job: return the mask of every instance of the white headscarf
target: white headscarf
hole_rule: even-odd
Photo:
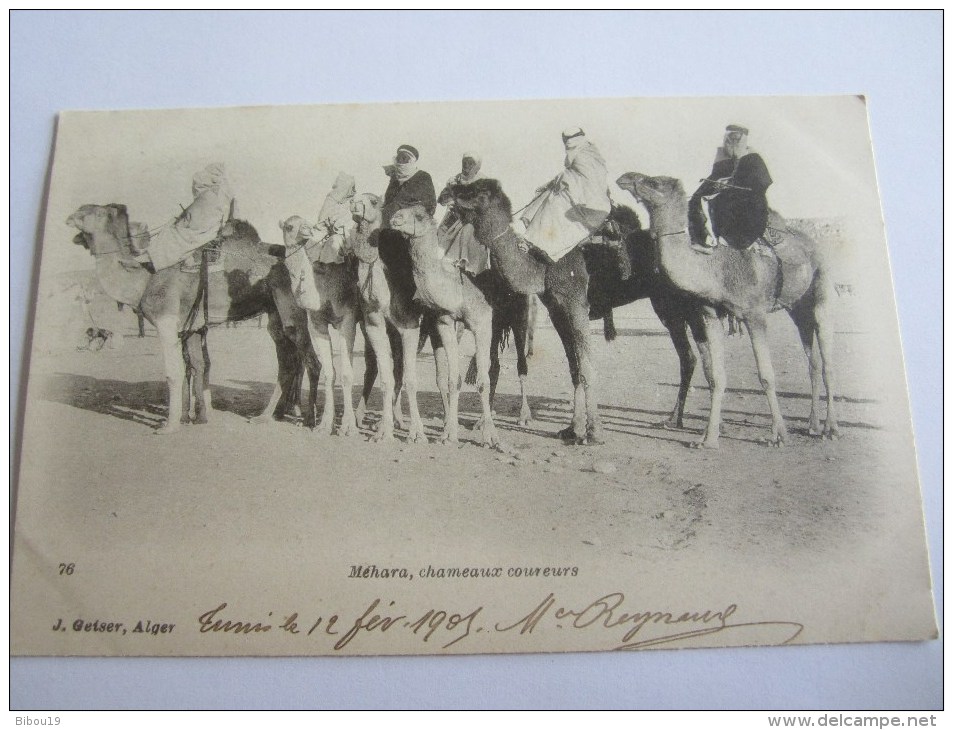
[[[467,176],[461,169],[461,173],[456,177],[457,182],[461,184],[469,184],[480,178],[479,174],[482,164],[482,159],[478,154],[471,152],[465,152],[462,156],[463,160],[469,159],[474,162],[474,166],[469,176]]]
[[[213,163],[206,166],[203,170],[198,172],[193,176],[192,189],[193,197],[198,197],[202,192],[211,191],[224,198],[232,198],[233,194],[225,173],[224,164],[220,163]]]

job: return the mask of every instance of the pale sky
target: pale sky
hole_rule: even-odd
[[[44,269],[51,272],[92,267],[92,257],[70,242],[76,231],[65,225],[66,217],[82,204],[126,203],[132,219],[155,227],[169,220],[191,201],[191,175],[210,162],[224,162],[241,212],[265,240],[280,242],[278,220],[293,214],[314,219],[339,170],[355,176],[358,190],[382,194],[388,182],[380,166],[390,163],[398,144],[408,143],[420,150],[419,168],[431,173],[438,193],[448,178],[458,172],[462,153],[469,150],[483,155],[483,174],[500,179],[516,210],[531,200],[535,188],[562,170],[563,162],[562,129],[580,125],[606,158],[613,198],[637,208],[631,196],[615,187],[614,180],[625,171],[680,177],[689,194],[709,172],[726,123],[738,123],[750,128],[749,145],[764,157],[775,184],[767,191],[770,205],[787,217],[848,217],[866,237],[883,235],[864,100],[857,96],[813,97],[670,98],[551,101],[460,102],[266,107],[162,111],[68,112],[60,117],[44,245]]]

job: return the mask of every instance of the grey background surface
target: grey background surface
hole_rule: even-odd
[[[541,13],[114,12],[16,11],[10,15],[11,153],[11,428],[17,452],[31,317],[56,114],[61,109],[112,109],[419,100],[858,93],[867,95],[907,368],[938,613],[942,616],[941,412],[942,192],[942,14],[938,12],[641,12]],[[9,671],[12,709],[178,708],[354,708],[933,709],[942,707],[941,642],[606,654],[344,659],[13,659]]]

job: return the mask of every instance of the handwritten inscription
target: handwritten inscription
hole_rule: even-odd
[[[619,650],[632,650],[678,643],[688,646],[712,635],[744,632],[747,640],[762,644],[786,644],[794,640],[804,628],[801,624],[789,621],[738,621],[739,607],[734,603],[718,608],[679,611],[657,610],[636,610],[630,607],[623,592],[613,592],[579,604],[561,602],[553,592],[531,607],[494,621],[487,619],[483,605],[462,609],[430,608],[421,612],[403,609],[395,602],[375,597],[359,614],[350,619],[337,614],[307,618],[297,612],[289,612],[279,620],[257,619],[233,614],[225,602],[197,617],[201,634],[227,633],[241,635],[263,634],[274,630],[304,637],[332,637],[334,651],[355,647],[388,634],[406,633],[425,643],[433,643],[443,650],[468,640],[483,632],[505,633],[515,637],[565,630],[585,632],[592,635],[598,646]]]

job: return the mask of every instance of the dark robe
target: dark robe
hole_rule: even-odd
[[[433,216],[437,205],[435,189],[431,177],[427,172],[420,170],[401,184],[396,177],[392,177],[385,193],[382,211],[383,228],[380,235],[378,248],[380,257],[388,272],[388,280],[392,287],[397,286],[407,290],[407,296],[412,297],[416,291],[408,245],[403,235],[396,231],[390,230],[390,219],[397,210],[419,204],[424,206],[429,215]]]
[[[693,241],[701,241],[705,218],[702,208],[702,199],[714,195],[709,204],[713,234],[723,238],[734,248],[744,249],[764,234],[768,219],[767,188],[773,183],[763,159],[756,153],[749,153],[738,159],[730,158],[716,161],[708,180],[702,183],[691,198],[689,208],[689,223]],[[722,187],[712,181],[725,181],[729,187]]]
[[[437,204],[435,189],[430,175],[426,171],[419,170],[401,184],[396,177],[392,177],[385,193],[382,212],[384,225],[389,227],[389,220],[397,210],[417,204],[422,204],[430,216],[434,216]]]

